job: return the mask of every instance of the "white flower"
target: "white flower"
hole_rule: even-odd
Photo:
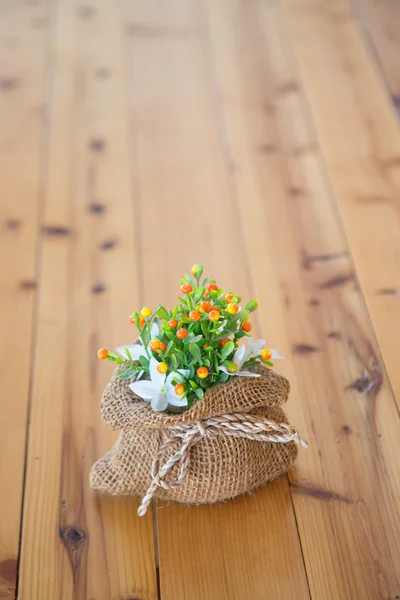
[[[249,342],[250,353],[254,356],[259,356],[261,353],[261,351],[265,344],[265,340],[261,339],[255,341],[251,340]],[[279,355],[278,351],[274,349],[269,349],[271,353],[271,360],[277,360],[282,359],[283,361],[283,357]]]
[[[130,360],[126,350],[128,350],[131,356],[133,361],[138,361],[141,356],[147,356],[146,350],[142,344],[130,344],[132,345],[121,346],[116,349],[117,353],[121,356],[126,360]],[[154,321],[151,326],[151,339],[155,339],[159,337],[160,331],[158,324]]]
[[[253,356],[257,356],[260,355],[261,351],[265,344],[265,340],[264,339],[254,340],[249,340],[249,344],[250,352]]]
[[[279,355],[279,353],[278,351],[274,349],[270,349],[271,355],[271,360],[278,360],[282,359],[283,361],[283,357]]]
[[[237,372],[229,372],[226,366],[219,366],[219,370],[230,375],[237,376],[241,376],[258,377],[261,375],[245,370],[241,370],[243,365],[249,357],[250,353],[243,344],[236,351],[233,357],[233,361],[237,366]]]
[[[185,377],[189,377],[191,371],[180,369],[171,373],[167,377],[166,374],[160,374],[157,369],[158,361],[152,356],[149,367],[151,380],[137,381],[129,385],[130,389],[137,395],[147,401],[150,401],[153,411],[164,411],[169,405],[177,407],[187,406],[188,402],[186,397],[178,396],[175,392],[172,380],[181,380],[181,374]]]

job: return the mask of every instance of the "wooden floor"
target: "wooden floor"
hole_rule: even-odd
[[[394,600],[400,597],[400,122],[400,3],[390,0],[2,0],[0,18],[0,335],[1,402],[0,407],[0,598],[28,600],[304,600]],[[256,331],[287,358],[280,369],[292,382],[289,419],[312,444],[300,452],[294,471],[253,494],[219,506],[184,507],[159,503],[141,520],[136,515],[138,499],[100,497],[87,486],[90,466],[113,445],[115,437],[100,420],[100,395],[113,367],[97,361],[96,349],[131,342],[134,333],[126,317],[143,304],[174,303],[180,276],[198,261],[224,285],[260,302]]]

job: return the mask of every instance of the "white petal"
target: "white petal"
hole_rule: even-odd
[[[129,385],[130,389],[137,395],[142,398],[146,400],[151,400],[153,396],[158,392],[157,388],[152,381],[138,381]]]
[[[151,339],[154,339],[159,337],[160,331],[158,324],[154,321],[153,322],[150,329],[151,333]]]
[[[235,362],[239,368],[242,366],[246,359],[246,349],[244,345],[241,345],[236,351],[233,358],[233,362]]]
[[[241,376],[256,377],[260,377],[260,374],[259,374],[245,370],[241,370],[243,371],[239,371],[234,375]]]
[[[166,395],[165,394],[161,394],[159,392],[155,393],[151,400],[151,406],[153,410],[157,412],[161,412],[163,411],[167,408],[168,404],[168,400]]]
[[[146,355],[146,352],[144,348],[141,344],[133,344],[135,345],[131,345],[121,346],[117,348],[116,349],[117,353],[124,358],[124,359],[129,360],[128,354],[127,354],[126,350],[127,348],[133,360],[135,361],[139,360],[140,356],[145,355]]]
[[[233,375],[236,373],[229,373],[229,372],[226,366],[222,365],[218,367],[218,371],[219,370],[229,375]]]
[[[265,344],[265,340],[263,339],[258,339],[260,340],[252,341],[254,340],[249,341],[249,345],[251,352],[253,356],[257,356],[260,354],[261,350]]]
[[[169,405],[176,407],[183,407],[188,405],[188,402],[186,396],[178,396],[175,392],[173,386],[169,386],[168,385],[166,394],[168,401]]]
[[[157,367],[159,363],[158,362],[153,356],[150,361],[149,370],[150,368],[150,376],[152,381],[158,388],[163,385],[165,384],[166,375],[158,372]]]
[[[179,369],[175,371],[170,373],[167,378],[166,383],[168,385],[172,385],[172,380],[175,379],[179,381],[182,381],[182,377],[179,375],[183,375],[184,377],[188,378],[190,374],[190,370],[181,369]]]
[[[274,360],[285,359],[281,356],[280,356],[278,351],[274,349],[270,349],[271,355],[271,359]]]

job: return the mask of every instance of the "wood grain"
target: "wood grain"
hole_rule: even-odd
[[[35,270],[41,181],[43,165],[42,141],[44,121],[44,68],[46,61],[46,44],[48,35],[46,23],[47,8],[45,2],[37,2],[34,7],[18,1],[2,2],[0,13],[0,258],[1,270],[0,325],[1,346],[0,351],[1,386],[0,421],[2,428],[0,439],[0,598],[9,599],[14,598],[17,573],[27,420],[31,348],[34,329],[34,303],[38,283]]]
[[[398,2],[391,0],[352,0],[351,6],[355,12],[359,22],[359,26],[366,39],[366,44],[370,46],[371,58],[376,60],[377,66],[383,71],[382,75],[389,87],[394,102],[398,110],[400,110],[400,78],[398,65],[400,56],[400,6]]]
[[[292,399],[288,406],[290,419],[311,442],[310,450],[300,453],[295,472],[291,475],[292,493],[312,598],[395,598],[400,589],[399,552],[396,540],[399,534],[399,476],[396,449],[400,426],[397,408],[387,381],[340,223],[317,147],[315,136],[290,49],[280,7],[262,2],[219,2],[217,6],[209,0],[206,4],[211,43],[210,64],[215,63],[215,79],[222,108],[221,124],[230,159],[237,167],[233,176],[247,252],[250,257],[254,290],[262,305],[267,302],[269,311],[262,311],[262,329],[270,344],[291,360],[282,367],[292,382]],[[306,32],[311,37],[321,30],[315,25]],[[314,11],[305,6],[303,20]],[[304,21],[298,16],[295,25]]]
[[[400,232],[397,203],[400,186],[399,168],[400,146],[399,124],[375,66],[372,62],[353,16],[346,2],[340,1],[329,7],[324,3],[316,2],[314,11],[309,10],[300,2],[284,0],[285,13],[305,90],[335,196],[339,206],[351,252],[398,405],[400,406],[400,376],[397,364],[397,357],[400,351],[399,336],[392,333],[400,331],[400,305],[397,299],[400,282],[398,259],[400,251]]]
[[[136,518],[137,501],[133,499],[114,499],[98,495],[89,489],[88,474],[92,463],[110,448],[115,438],[100,421],[99,408],[101,392],[112,371],[112,365],[100,364],[96,356],[97,347],[103,345],[112,348],[124,337],[132,334],[127,318],[137,301],[137,267],[134,244],[135,232],[126,130],[127,119],[122,72],[120,25],[118,14],[108,2],[99,1],[90,10],[73,1],[60,3],[52,17],[53,38],[51,70],[47,75],[51,80],[49,133],[46,145],[47,164],[39,301],[31,420],[28,453],[19,590],[19,599],[40,600],[46,598],[110,600],[131,597],[148,600],[157,598],[152,515],[140,520]]]
[[[176,303],[181,273],[188,271],[193,263],[202,261],[224,288],[238,290],[247,300],[252,294],[248,273],[248,265],[219,135],[212,91],[195,3],[176,0],[165,5],[154,1],[145,3],[129,1],[124,4],[127,36],[127,80],[131,84],[130,95],[132,134],[137,164],[135,175],[140,202],[144,302],[152,307],[160,301],[170,306]],[[160,505],[157,514],[161,596],[164,600],[218,598],[309,598],[294,516],[286,476],[260,493],[216,507],[194,507],[188,509],[178,505]]]

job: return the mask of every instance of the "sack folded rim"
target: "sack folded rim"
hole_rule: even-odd
[[[282,405],[287,401],[290,388],[289,381],[274,370],[259,366],[256,370],[261,377],[233,377],[230,381],[216,385],[206,391],[203,398],[198,400],[192,407],[179,413],[154,412],[149,405],[130,390],[128,382],[116,377],[116,373],[121,369],[118,367],[103,392],[101,410],[102,418],[111,429],[131,428],[135,429],[152,428],[158,429],[171,428],[178,425],[192,423],[198,420],[233,412],[249,412],[259,407]]]

